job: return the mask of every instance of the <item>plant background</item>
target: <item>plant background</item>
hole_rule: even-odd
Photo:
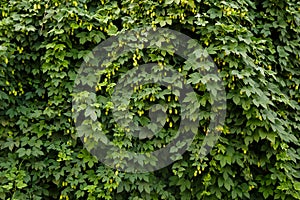
[[[264,0],[260,1],[240,0],[236,1],[202,0],[177,0],[155,1],[148,0],[100,1],[79,0],[75,1],[1,0],[0,9],[0,146],[0,199],[194,199],[300,199],[300,146],[300,110],[299,106],[300,62],[300,2],[291,0],[287,1]],[[204,117],[200,123],[199,136],[182,159],[165,168],[155,172],[142,174],[134,174],[119,172],[100,163],[84,149],[80,140],[76,137],[72,118],[72,90],[77,71],[84,60],[88,60],[90,50],[102,41],[122,30],[127,30],[142,26],[164,27],[179,31],[197,40],[205,48],[219,68],[227,93],[227,112],[226,123],[219,140],[207,158],[200,160],[194,152],[199,149],[208,118]],[[176,63],[176,59],[170,58],[162,52],[152,52],[152,56],[144,56],[142,51],[123,57],[121,71],[128,70],[126,63],[138,64],[146,60],[168,64]],[[107,72],[107,79],[103,81],[104,88],[117,79],[112,73],[118,70],[116,66]],[[203,94],[203,106],[209,101],[199,79],[199,84],[192,85]],[[110,105],[103,105],[109,115]],[[176,113],[171,118],[176,120]]]

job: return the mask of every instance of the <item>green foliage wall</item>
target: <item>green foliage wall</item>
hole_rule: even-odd
[[[1,0],[0,9],[0,175],[0,199],[194,199],[300,199],[300,94],[299,90],[300,78],[300,4],[297,0],[282,1],[268,0],[260,1],[240,0],[236,1],[202,0],[179,0],[153,1],[149,0],[99,1],[81,0],[75,1]],[[81,63],[88,58],[88,52],[100,42],[121,31],[143,26],[164,27],[182,32],[197,40],[209,53],[219,68],[227,93],[227,112],[226,123],[219,140],[207,158],[200,160],[194,152],[201,146],[201,141],[196,139],[190,149],[184,154],[182,159],[163,169],[152,173],[134,174],[119,172],[100,163],[84,149],[80,140],[76,137],[72,114],[71,94],[75,77]],[[155,58],[148,58],[154,62],[175,63],[157,52]],[[134,56],[125,58],[126,62],[137,63],[146,58],[138,53]],[[205,127],[205,119],[199,127]],[[121,69],[126,71],[127,66],[123,65]],[[199,136],[205,131],[200,128]]]

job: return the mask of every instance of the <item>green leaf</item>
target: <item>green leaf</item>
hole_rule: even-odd
[[[27,184],[22,181],[18,181],[16,185],[18,189],[21,189],[27,186]]]
[[[23,148],[21,148],[16,151],[19,155],[19,157],[23,157],[27,152],[25,148],[21,147]]]
[[[294,185],[295,190],[300,191],[300,182],[295,182]]]
[[[173,3],[175,1],[173,0],[166,0],[165,3],[166,4],[168,5]]]
[[[108,27],[107,34],[111,36],[115,35],[117,33],[118,29],[115,25],[112,25]]]
[[[233,98],[234,103],[237,105],[239,105],[240,99],[240,97],[236,94]]]

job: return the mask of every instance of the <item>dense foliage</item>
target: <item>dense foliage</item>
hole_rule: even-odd
[[[180,199],[300,199],[300,93],[298,88],[300,83],[300,4],[297,0],[282,1],[268,0],[260,1],[240,0],[236,1],[202,0],[168,0],[164,1],[138,0],[126,0],[122,1],[108,0],[95,1],[85,0],[64,1],[50,0],[43,1],[33,0],[1,0],[0,37],[0,199]],[[77,72],[82,62],[89,59],[89,52],[100,42],[121,31],[145,26],[164,27],[179,31],[199,41],[217,64],[226,89],[227,99],[227,115],[220,139],[205,159],[199,159],[196,153],[200,146],[208,124],[207,110],[201,109],[201,119],[197,136],[182,159],[158,171],[140,174],[124,173],[105,166],[88,152],[76,136],[74,123],[72,119],[72,91]],[[173,65],[179,71],[184,71],[180,66],[181,60],[162,51],[136,51],[119,59],[117,64],[107,70],[105,79],[97,85],[96,90],[109,92],[120,74],[141,63],[154,62]],[[156,99],[155,92],[144,94],[142,86],[135,98],[142,103],[141,108],[133,108],[132,112],[136,112],[140,119],[145,119],[144,107]],[[172,95],[166,94],[167,101],[174,104],[166,128],[166,134],[172,134],[172,126],[178,119],[177,104]],[[198,84],[193,80],[192,87],[198,92],[204,108],[209,108],[209,94],[200,79]],[[137,141],[123,140],[127,142],[138,143],[140,148],[159,148],[158,142],[141,144]],[[105,116],[111,116],[112,105],[103,98]],[[160,137],[161,144],[170,142],[170,137]],[[111,137],[115,133],[113,127],[108,127]],[[123,137],[119,134],[115,137]]]

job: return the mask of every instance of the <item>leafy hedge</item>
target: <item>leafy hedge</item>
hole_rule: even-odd
[[[84,0],[64,1],[50,0],[44,1],[30,0],[32,1],[1,0],[0,33],[0,148],[0,199],[175,199],[300,199],[300,104],[300,93],[298,88],[300,83],[300,3],[296,1],[276,1],[271,0],[259,1],[241,0],[237,1],[195,0],[171,0],[161,1],[137,0],[111,1],[107,0],[95,1]],[[198,135],[182,159],[158,171],[140,174],[134,174],[116,171],[102,164],[83,147],[82,143],[76,136],[72,113],[72,91],[77,72],[82,62],[89,59],[89,52],[100,42],[121,31],[147,26],[168,28],[179,31],[197,40],[206,49],[217,65],[226,88],[227,98],[227,111],[226,122],[219,140],[210,153],[205,159],[199,159],[196,153],[206,132],[208,116],[200,120]],[[181,60],[159,51],[148,52],[141,51],[126,55],[120,63],[107,71],[107,79],[102,82],[104,91],[117,80],[118,75],[141,63],[152,62],[171,64],[180,71]],[[192,85],[199,94],[205,108],[210,106],[207,90],[200,81]],[[166,134],[172,134],[170,122],[176,123],[179,113],[171,113]],[[168,143],[170,137],[162,137],[159,142]],[[111,116],[111,107],[106,107],[107,116]],[[149,148],[157,148],[157,142],[151,144]],[[142,116],[142,109],[135,111]],[[206,116],[205,109],[199,114]],[[139,141],[128,141],[134,143]]]

